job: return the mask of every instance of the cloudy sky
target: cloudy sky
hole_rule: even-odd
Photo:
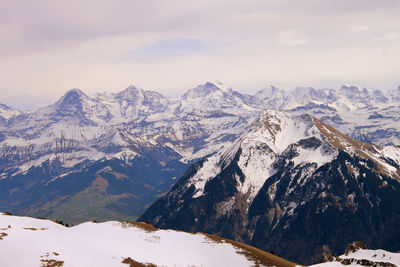
[[[165,95],[173,96],[206,81],[219,80],[242,92],[251,92],[272,85],[290,89],[296,86],[331,87],[336,88],[344,84],[354,84],[370,88],[393,89],[400,85],[400,0],[204,0],[200,1],[156,0],[68,0],[0,0],[0,102],[22,109],[38,107],[55,101],[68,89],[77,87],[89,94],[106,91],[117,92],[132,84],[145,89],[156,90]]]

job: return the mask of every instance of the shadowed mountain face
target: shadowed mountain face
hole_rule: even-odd
[[[400,248],[400,168],[400,149],[395,147],[380,147],[360,142],[350,138],[309,115],[296,116],[279,112],[266,112],[256,124],[230,147],[221,150],[217,153],[192,165],[176,184],[169,193],[154,203],[138,220],[147,221],[159,227],[210,233],[250,244],[259,248],[274,252],[290,260],[304,264],[316,263],[320,260],[324,251],[330,251],[336,254],[342,254],[343,245],[356,240],[361,240],[372,248],[382,248],[397,252]]]

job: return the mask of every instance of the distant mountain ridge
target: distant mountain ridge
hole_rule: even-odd
[[[309,113],[345,133],[359,140],[381,144],[400,144],[399,105],[400,90],[386,91],[372,90],[344,85],[339,90],[306,88],[288,91],[273,87],[260,91],[253,95],[242,94],[218,82],[208,82],[187,91],[182,97],[170,98],[153,91],[147,91],[131,85],[121,92],[113,94],[97,94],[91,98],[79,89],[71,89],[55,103],[31,112],[21,112],[5,106],[0,106],[0,184],[4,190],[0,195],[0,205],[16,213],[49,217],[64,214],[78,200],[81,192],[94,188],[97,201],[92,204],[96,207],[101,206],[101,215],[83,215],[88,211],[82,211],[82,217],[74,222],[124,215],[132,219],[144,211],[146,206],[168,190],[191,163],[232,145],[253,123],[264,109],[286,110],[294,114]],[[70,184],[75,179],[76,174],[81,174],[83,180],[77,185]],[[95,187],[101,180],[104,188]],[[130,191],[133,187],[137,189],[134,194]],[[130,210],[128,203],[136,207]],[[54,192],[48,192],[54,185]],[[140,186],[135,187],[135,180]]]

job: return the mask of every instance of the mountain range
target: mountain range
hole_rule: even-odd
[[[358,140],[383,145],[399,145],[400,135],[399,110],[400,89],[389,91],[371,90],[353,86],[343,86],[337,89],[298,88],[290,92],[274,87],[261,90],[254,95],[242,94],[218,82],[208,82],[194,88],[177,98],[166,97],[156,92],[130,86],[121,92],[113,94],[103,93],[91,97],[78,89],[71,89],[55,103],[31,112],[22,112],[2,104],[0,108],[0,180],[0,207],[13,213],[64,220],[74,224],[88,220],[135,219],[153,202],[168,191],[191,164],[234,144],[253,124],[265,109],[282,110],[291,114],[310,114]]]
[[[193,164],[167,194],[152,204],[138,220],[148,222],[158,227],[195,232],[204,232],[246,243],[268,251],[272,250],[287,259],[304,264],[311,264],[317,262],[326,250],[340,255],[344,244],[361,239],[369,247],[386,249],[392,251],[400,251],[400,148],[393,146],[379,146],[361,142],[347,136],[318,119],[308,114],[299,115],[278,111],[265,111],[255,124],[231,145]]]

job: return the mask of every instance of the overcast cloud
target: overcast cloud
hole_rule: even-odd
[[[0,102],[20,108],[35,108],[54,101],[70,88],[78,87],[89,94],[102,91],[118,92],[131,84],[147,89],[156,90],[166,95],[179,95],[185,90],[205,81],[218,79],[240,91],[249,92],[272,85],[288,88],[297,86],[336,87],[348,83],[372,88],[393,89],[400,85],[400,0],[243,0],[183,1],[88,0],[84,1],[16,0],[0,0]]]

